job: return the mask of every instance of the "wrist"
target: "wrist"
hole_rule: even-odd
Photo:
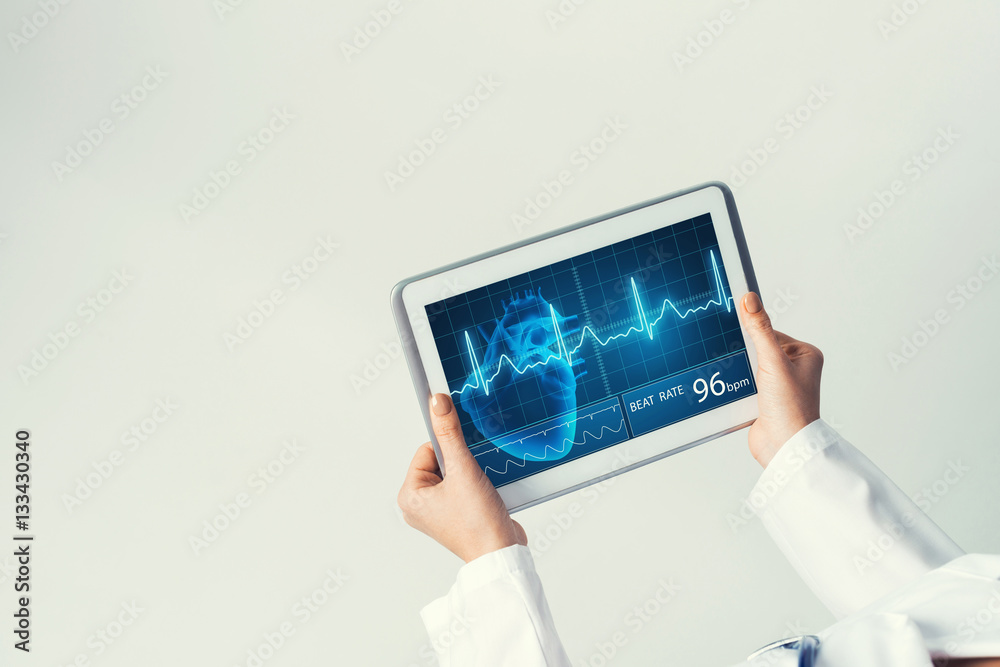
[[[461,553],[457,554],[467,563],[468,563],[485,555],[520,543],[515,536],[498,532],[485,536],[471,545]]]
[[[818,415],[812,418],[803,415],[788,419],[782,420],[777,427],[768,424],[762,424],[759,419],[751,428],[751,441],[750,445],[751,453],[760,465],[765,468],[789,440],[807,426],[818,419]],[[759,426],[764,426],[754,434],[753,429]]]

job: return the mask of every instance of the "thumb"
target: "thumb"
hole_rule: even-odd
[[[430,414],[432,427],[441,450],[445,465],[452,468],[463,468],[470,465],[479,467],[466,444],[457,412],[452,401],[448,395],[439,393],[432,396]]]
[[[773,328],[769,317],[764,308],[760,298],[755,292],[748,292],[740,302],[740,316],[756,349],[759,359],[767,363],[777,363],[784,358],[784,354]]]
[[[515,520],[512,519],[512,521],[515,531],[518,543],[524,546],[528,546],[528,538],[526,532],[521,524]]]

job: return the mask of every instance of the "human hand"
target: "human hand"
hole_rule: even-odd
[[[749,445],[752,455],[765,468],[783,444],[802,428],[819,418],[820,384],[823,356],[818,348],[774,330],[758,295],[750,291],[741,301],[739,310],[741,319],[757,351],[758,365],[757,375],[759,416],[749,431]]]
[[[443,477],[430,441],[420,446],[411,463],[397,500],[407,523],[431,537],[467,562],[487,553],[516,544],[527,545],[527,537],[522,527],[510,517],[504,503],[466,445],[457,413],[450,398],[444,394],[437,394],[431,398],[431,423],[443,456],[446,473]]]

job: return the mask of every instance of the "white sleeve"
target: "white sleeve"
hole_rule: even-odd
[[[424,607],[421,615],[441,667],[516,665],[526,667],[569,667],[570,663],[557,634],[531,554],[527,547],[515,545],[482,556],[464,565],[449,593]]]
[[[855,612],[914,579],[965,553],[925,514],[879,468],[822,420],[816,420],[795,434],[779,451],[765,470],[748,499],[777,545],[820,600],[839,618]]]

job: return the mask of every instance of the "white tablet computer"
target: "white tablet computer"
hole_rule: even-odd
[[[732,193],[723,183],[711,183],[627,208],[402,281],[393,289],[392,306],[421,409],[440,462],[441,455],[430,426],[428,399],[434,393],[451,394],[469,449],[513,512],[750,425],[757,416],[756,356],[736,312],[742,294],[758,290]],[[617,449],[628,446],[631,463],[622,467]]]

